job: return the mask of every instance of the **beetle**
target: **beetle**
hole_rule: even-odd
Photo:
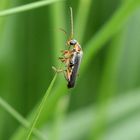
[[[83,54],[82,48],[81,47],[77,40],[76,41],[73,37],[74,32],[73,34],[73,14],[72,9],[70,6],[71,22],[71,34],[70,38],[67,42],[66,45],[70,47],[68,48],[70,49],[61,51],[63,56],[58,58],[62,61],[61,62],[65,64],[66,69],[62,70],[59,70],[53,67],[53,69],[57,72],[64,72],[64,75],[68,83],[67,86],[69,88],[73,88],[75,85],[75,83],[78,72],[82,58]],[[64,31],[66,33],[63,29],[62,31]]]

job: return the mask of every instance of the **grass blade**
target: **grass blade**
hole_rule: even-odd
[[[84,32],[86,28],[88,16],[90,11],[91,7],[93,1],[91,0],[85,0],[87,1],[83,0],[80,0],[79,3],[78,12],[77,12],[75,24],[74,29],[75,33],[77,37],[75,38],[78,38],[79,42],[82,44],[83,39],[84,35]],[[79,23],[80,21],[80,25]]]
[[[34,9],[45,6],[52,3],[57,2],[62,0],[40,0],[42,1],[35,2],[28,4],[20,6],[19,7],[13,8],[6,10],[0,11],[0,17],[5,16],[6,16],[19,13]]]
[[[21,115],[7,103],[4,99],[0,97],[0,106],[12,116],[14,117],[12,118],[15,118],[20,124],[26,128],[28,128],[30,125],[30,123]],[[45,139],[45,136],[42,135],[44,134],[42,134],[36,129],[33,130],[34,135],[41,139]]]
[[[30,124],[15,110],[5,101],[3,101],[5,100],[0,97],[0,106],[4,109],[10,114],[19,122],[25,127],[26,127]]]
[[[84,55],[86,55],[86,57],[84,57],[82,64],[82,72],[84,71],[90,62],[98,51],[102,48],[104,44],[116,34],[121,28],[124,24],[125,22],[134,10],[139,6],[140,6],[140,1],[138,0],[129,0],[128,2],[124,4],[117,10],[113,16],[102,28],[87,44],[84,51]]]
[[[28,131],[27,135],[26,140],[29,140],[31,136],[33,129],[34,129],[37,122],[39,118],[44,107],[49,95],[50,95],[51,90],[53,86],[57,76],[57,74],[56,74],[53,79],[51,83],[44,96],[39,106],[35,112],[35,116],[33,121]]]
[[[61,27],[65,28],[65,16],[64,12],[65,14],[64,4],[60,3],[62,4],[55,4],[50,6],[50,13],[52,25],[52,30],[53,28],[52,34],[52,38],[51,40],[53,44],[53,58],[54,64],[55,66],[59,66],[58,63],[58,57],[60,54],[60,50],[65,49],[63,48],[65,40],[65,35],[64,35],[57,29]],[[61,21],[60,19],[61,16]]]

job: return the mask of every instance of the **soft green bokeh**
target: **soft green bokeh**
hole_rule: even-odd
[[[36,140],[125,140],[139,140],[140,136],[139,132],[140,128],[140,62],[140,38],[140,0],[60,0],[47,0],[41,1],[29,0],[26,2],[23,0],[1,0],[0,3],[0,140],[25,140],[27,136],[27,132],[31,132],[31,139]],[[52,66],[59,66],[60,63],[58,59],[61,50],[66,49],[65,43],[68,38],[63,32],[59,31],[59,28],[64,28],[69,36],[70,32],[70,13],[69,9],[70,5],[73,9],[74,19],[74,35],[81,45],[84,52],[83,58],[75,88],[68,90],[66,87],[66,81],[63,74],[59,74],[52,87],[51,82],[55,75]],[[29,124],[32,124],[38,112],[38,106],[43,99],[42,108],[35,123],[32,130]],[[44,95],[49,86],[51,89],[46,101]]]

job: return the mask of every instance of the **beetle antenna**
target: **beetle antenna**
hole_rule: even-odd
[[[71,23],[71,36],[70,36],[72,40],[74,34],[73,27],[73,14],[72,7],[70,7],[70,17],[71,21],[70,19]]]
[[[67,33],[63,28],[59,28],[60,32],[61,30],[67,37]]]

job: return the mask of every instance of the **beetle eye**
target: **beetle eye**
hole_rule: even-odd
[[[70,45],[74,45],[78,42],[75,40],[71,40],[70,43]]]

